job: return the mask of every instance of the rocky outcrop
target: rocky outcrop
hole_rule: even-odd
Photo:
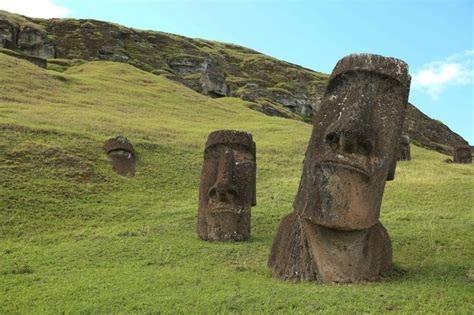
[[[193,74],[197,74],[197,76],[191,78],[191,80],[199,78],[199,84],[195,87],[199,92],[212,97],[216,97],[231,96],[231,90],[230,86],[226,81],[224,72],[220,70],[215,60],[210,56],[202,57],[198,56],[180,55],[172,58],[168,63],[169,67],[178,75],[189,78],[189,75]],[[182,83],[186,84],[186,80]]]
[[[16,44],[16,48],[21,51],[28,55],[46,59],[55,57],[55,53],[53,44],[47,38],[47,34],[42,32],[35,29],[26,27],[19,30]]]
[[[273,101],[286,107],[298,114],[308,116],[312,115],[313,109],[315,107],[315,103],[311,100],[308,97],[305,93],[299,93],[293,94],[285,92],[279,91],[272,91],[270,97]]]
[[[404,133],[409,135],[410,138],[414,144],[449,155],[453,155],[453,147],[460,145],[468,145],[468,142],[440,121],[431,119],[413,105],[409,104],[404,126]]]
[[[311,121],[313,116],[317,114],[321,100],[326,88],[328,75],[270,57],[250,49],[235,45],[185,37],[161,32],[135,30],[111,23],[93,20],[55,19],[46,20],[29,18],[0,11],[0,47],[16,50],[33,57],[92,60],[105,60],[127,63],[141,69],[179,82],[200,93],[213,97],[233,96],[254,103],[249,107],[269,115]],[[452,154],[452,146],[468,143],[440,122],[429,118],[410,104],[406,120],[405,131],[416,144],[448,154]]]
[[[48,38],[47,33],[42,27],[30,22],[24,22],[20,19],[16,19],[20,21],[20,22],[13,19],[2,18],[2,15],[0,11],[0,48],[4,48],[13,50],[17,50],[27,55],[44,59],[53,58],[55,57],[55,51],[53,42]]]
[[[0,21],[0,47],[8,48],[9,49],[13,49],[14,46],[13,43],[16,43],[17,30],[16,32],[11,25],[4,21]]]
[[[46,59],[41,58],[27,55],[17,52],[7,49],[0,48],[0,53],[3,53],[8,55],[14,57],[21,59],[26,60],[42,68],[47,68],[48,63]]]
[[[113,24],[102,22],[85,20],[79,23],[74,20],[51,20],[47,25],[48,33],[55,39],[56,49],[56,58],[73,59],[98,60],[104,60],[122,62],[128,62],[129,58],[125,48],[125,41],[129,34],[126,30],[122,30],[117,26]]]
[[[207,58],[205,62],[204,69],[202,74],[200,80],[201,85],[203,94],[208,95],[212,97],[219,97],[228,96],[232,95],[231,87],[226,81],[224,72],[220,70],[217,63],[211,58]]]

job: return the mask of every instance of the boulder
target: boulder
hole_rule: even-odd
[[[453,163],[470,164],[472,163],[472,154],[470,146],[466,145],[458,145],[454,147]]]

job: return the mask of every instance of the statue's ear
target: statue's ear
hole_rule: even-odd
[[[395,176],[395,173],[397,161],[397,156],[395,156],[389,168],[389,170],[387,176],[387,181],[391,181],[394,180]]]

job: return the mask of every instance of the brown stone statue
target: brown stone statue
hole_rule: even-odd
[[[112,163],[112,167],[115,172],[121,175],[130,177],[135,175],[135,153],[132,145],[128,139],[122,136],[117,136],[117,137],[108,139],[104,144],[104,149],[110,159]]]
[[[453,163],[459,163],[468,164],[472,163],[472,155],[471,148],[467,145],[458,145],[454,147]]]
[[[377,279],[381,273],[390,269],[392,262],[391,242],[386,230],[379,221],[379,213],[386,179],[393,179],[398,153],[398,147],[407,105],[410,81],[407,64],[400,60],[376,55],[361,54],[346,56],[338,62],[333,71],[318,114],[313,121],[313,130],[305,156],[303,171],[298,192],[293,205],[293,212],[283,218],[277,231],[268,262],[274,278],[289,280],[311,280],[343,283]]]
[[[403,161],[409,161],[411,160],[410,147],[410,139],[408,135],[402,135],[400,138],[400,151],[399,155],[398,160]]]
[[[210,133],[205,147],[204,160],[202,168],[199,195],[199,203],[197,232],[199,237],[204,240],[215,241],[240,241],[247,240],[250,236],[250,229],[251,207],[256,205],[256,150],[251,134],[242,131],[226,130],[221,130]]]

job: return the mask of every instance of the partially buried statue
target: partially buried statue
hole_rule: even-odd
[[[407,64],[400,60],[376,55],[361,54],[346,56],[337,63],[330,77],[318,116],[314,120],[314,127],[305,156],[303,171],[298,192],[293,205],[293,212],[283,218],[276,235],[268,262],[274,278],[289,280],[300,280],[344,283],[378,279],[381,273],[390,269],[392,264],[392,250],[389,235],[378,219],[386,179],[393,179],[398,153],[398,147],[407,105],[410,81]]]
[[[255,145],[251,134],[242,131],[226,130],[219,130],[209,134],[205,149],[204,160],[202,168],[199,195],[199,203],[197,232],[199,237],[204,240],[215,241],[240,241],[247,240],[250,236],[251,207],[256,205],[256,156]]]
[[[402,135],[400,138],[400,147],[398,160],[403,161],[409,161],[411,160],[410,147],[410,139],[408,135]]]
[[[121,175],[130,177],[135,175],[135,153],[132,145],[130,141],[126,138],[122,136],[117,136],[117,137],[108,139],[104,145],[104,149],[111,161],[113,170],[117,173]]]
[[[453,162],[455,163],[459,163],[468,164],[472,163],[472,155],[471,148],[467,145],[458,145],[454,147],[454,151]]]

